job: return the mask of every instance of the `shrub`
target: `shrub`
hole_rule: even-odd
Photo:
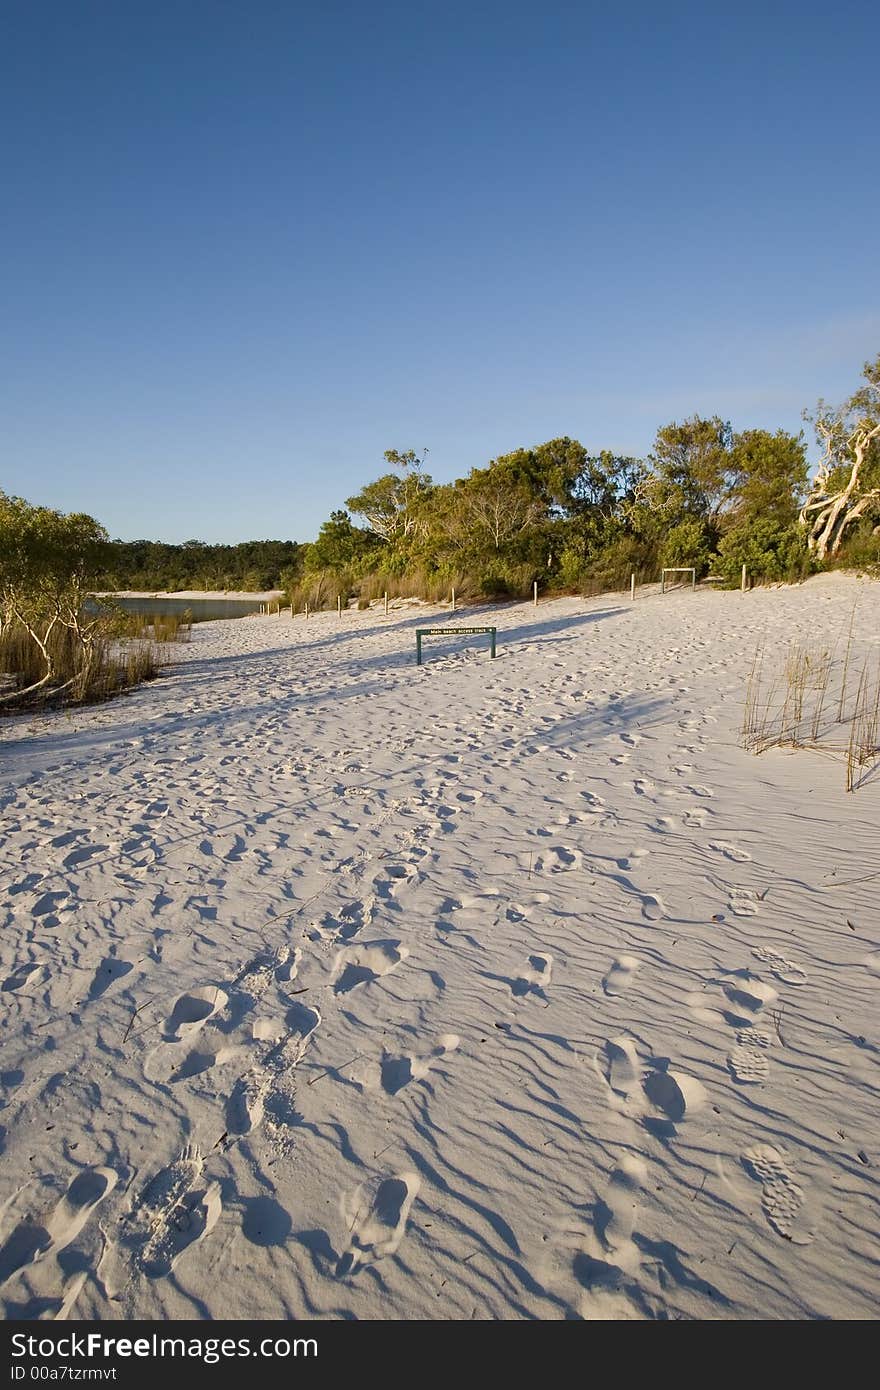
[[[689,520],[680,523],[668,531],[661,544],[658,557],[661,567],[672,567],[679,566],[695,568],[697,579],[707,573],[711,551],[711,545],[706,526],[700,520]]]
[[[803,535],[796,525],[784,523],[770,516],[762,518],[755,518],[730,530],[718,545],[717,570],[731,585],[740,583],[742,565],[745,563],[749,577],[761,581],[795,581],[808,575],[812,566]]]

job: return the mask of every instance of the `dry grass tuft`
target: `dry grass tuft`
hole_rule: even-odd
[[[854,693],[852,680],[854,660],[854,611],[842,659],[838,660],[833,649],[792,644],[782,662],[768,668],[763,647],[757,647],[747,682],[741,731],[741,745],[756,755],[772,747],[787,747],[844,755],[847,792],[862,786],[880,760],[880,656],[874,663],[869,655],[864,658]]]

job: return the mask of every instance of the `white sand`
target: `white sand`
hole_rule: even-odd
[[[415,669],[413,614],[254,618],[199,626],[176,667],[156,683],[101,709],[0,724],[3,775],[2,1090],[5,1136],[0,1203],[0,1290],[7,1317],[836,1317],[876,1315],[878,1305],[880,773],[849,797],[839,759],[774,750],[757,759],[737,746],[745,677],[758,637],[781,651],[792,636],[823,639],[843,628],[859,593],[859,652],[878,649],[880,585],[832,575],[789,590],[573,600],[498,609],[499,657],[427,641],[425,667]]]

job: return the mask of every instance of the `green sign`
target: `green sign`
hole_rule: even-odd
[[[493,660],[496,655],[496,627],[454,627],[446,626],[429,629],[416,629],[417,664],[422,664],[422,639],[427,636],[434,635],[458,635],[489,634],[491,638],[490,656]]]

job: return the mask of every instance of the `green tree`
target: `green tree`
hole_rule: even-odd
[[[327,570],[339,573],[353,568],[377,548],[377,538],[372,531],[354,526],[348,511],[336,509],[321,527],[316,541],[308,546],[305,561],[305,569],[309,572]]]
[[[28,687],[1,697],[7,702],[39,690],[55,679],[53,635],[58,627],[67,629],[85,653],[92,644],[97,620],[86,616],[85,601],[107,561],[107,534],[97,520],[84,514],[64,514],[0,493],[0,631],[16,623],[39,651],[43,668],[41,678]]]
[[[734,436],[730,457],[731,499],[734,524],[740,526],[754,519],[771,517],[780,524],[787,525],[797,520],[807,479],[807,463],[803,435],[794,436],[782,430],[772,434],[767,430],[751,429]]]
[[[419,458],[413,450],[402,452],[390,450],[385,452],[385,459],[399,470],[398,474],[385,474],[348,499],[346,505],[354,514],[365,518],[371,530],[386,543],[396,546],[413,540],[425,530],[424,505],[433,488],[432,478],[423,471],[424,457]]]
[[[706,523],[697,517],[681,522],[668,531],[661,544],[659,558],[662,567],[694,567],[697,579],[707,572],[712,548],[712,543]]]
[[[767,516],[753,515],[740,522],[727,532],[720,542],[716,567],[730,584],[739,584],[742,565],[746,566],[749,576],[760,580],[779,581],[803,578],[809,571],[809,559],[802,532],[796,523],[771,512]]]
[[[733,437],[730,425],[717,417],[703,418],[695,415],[681,424],[674,422],[658,430],[653,451],[649,457],[652,472],[643,485],[644,498],[649,507],[661,515],[666,523],[674,524],[688,518],[702,518],[712,530],[718,527],[722,515],[729,503],[734,485],[731,456]]]

